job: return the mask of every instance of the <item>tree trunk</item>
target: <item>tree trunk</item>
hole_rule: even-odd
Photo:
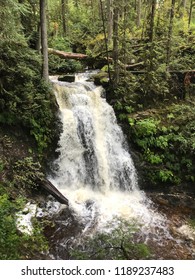
[[[190,5],[190,10],[188,24],[188,28],[190,28],[191,21],[192,19],[192,15],[193,5],[194,3],[193,2],[195,1],[191,0]]]
[[[137,0],[136,7],[137,15],[136,20],[136,24],[138,28],[141,26],[141,0]]]
[[[185,17],[184,16],[184,12],[186,8],[187,2],[187,0],[182,0],[178,8],[178,12],[179,12],[181,18]]]
[[[114,75],[113,84],[114,88],[116,88],[119,82],[119,64],[118,59],[119,59],[118,55],[119,40],[118,36],[119,22],[119,11],[118,4],[116,3],[114,3],[113,18],[113,52],[114,70]]]
[[[38,22],[37,29],[36,45],[35,47],[38,52],[40,53],[41,47],[41,31],[40,22]]]
[[[187,0],[182,0],[181,3],[181,7],[185,9],[186,8]]]
[[[66,52],[53,49],[52,48],[48,48],[48,52],[49,54],[53,54],[58,56],[63,59],[74,59],[79,60],[87,58],[88,56],[84,54],[76,53]]]
[[[150,28],[148,33],[149,39],[149,40],[152,44],[154,36],[154,21],[155,17],[156,5],[156,0],[152,0],[151,15],[150,13],[151,18],[150,23]]]
[[[48,0],[40,0],[40,15],[41,33],[41,48],[43,61],[42,66],[42,77],[47,81],[49,80],[49,76],[48,61],[48,49],[47,34],[47,30],[46,13],[46,1]]]
[[[126,35],[128,24],[129,9],[128,8],[128,0],[124,0],[123,13],[124,14],[123,21],[123,30],[122,47],[123,63],[125,63],[127,59],[127,46],[126,42],[127,38],[126,38],[127,36]]]
[[[111,83],[111,76],[110,65],[109,61],[108,46],[108,41],[106,31],[105,20],[104,15],[103,4],[102,0],[100,0],[100,6],[102,18],[103,29],[104,33],[105,45],[106,50],[107,62],[108,68],[109,80]]]
[[[107,9],[108,25],[108,44],[111,43],[113,32],[113,9],[112,11],[113,7],[113,0],[107,0],[107,7],[108,11]]]
[[[64,204],[68,206],[69,204],[69,202],[67,198],[59,191],[58,190],[49,180],[45,179],[36,178],[36,182],[42,187],[58,201],[62,204]]]
[[[169,66],[171,54],[171,50],[172,38],[173,29],[173,25],[175,10],[175,4],[176,0],[172,0],[171,10],[170,14],[170,18],[169,29],[168,34],[167,49],[167,59],[166,63],[168,67]]]
[[[66,19],[67,9],[67,5],[66,1],[68,0],[61,0],[61,4],[62,18],[63,35],[64,36],[66,36],[67,32],[67,23]]]

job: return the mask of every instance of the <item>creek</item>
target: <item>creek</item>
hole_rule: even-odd
[[[150,245],[154,250],[154,258],[181,258],[182,254],[187,256],[183,258],[191,258],[194,253],[194,240],[189,244],[186,243],[186,239],[180,236],[179,230],[175,234],[171,229],[170,222],[164,214],[158,212],[152,202],[143,191],[139,189],[136,170],[129,149],[122,131],[118,124],[112,107],[106,102],[104,90],[101,86],[97,87],[92,82],[88,81],[90,73],[85,73],[76,75],[75,82],[71,83],[58,81],[56,77],[51,77],[52,83],[59,109],[60,118],[63,126],[58,148],[59,156],[53,164],[53,175],[48,178],[69,200],[69,208],[61,206],[56,202],[53,202],[55,208],[58,213],[53,231],[48,234],[53,248],[50,257],[54,259],[63,259],[68,258],[67,251],[68,244],[74,240],[83,236],[92,236],[97,232],[104,232],[111,233],[113,229],[117,228],[124,220],[130,224],[135,224],[138,229],[136,240]]]

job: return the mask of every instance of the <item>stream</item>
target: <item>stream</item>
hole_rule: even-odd
[[[51,201],[47,211],[51,211],[55,226],[51,230],[48,226],[46,234],[51,243],[50,259],[68,259],[71,245],[76,240],[91,236],[98,232],[112,233],[124,220],[130,224],[136,224],[136,242],[142,242],[153,248],[153,258],[160,259],[193,259],[195,254],[195,233],[187,224],[177,225],[177,220],[174,225],[164,214],[158,211],[154,204],[138,186],[138,176],[129,149],[122,131],[118,124],[113,109],[105,100],[103,87],[95,86],[93,82],[88,81],[90,73],[77,74],[73,83],[57,81],[57,77],[50,77],[58,105],[60,117],[63,127],[59,142],[58,149],[59,156],[53,164],[53,174],[48,179],[69,199],[69,207],[61,206],[57,201]],[[180,228],[185,225],[185,234]]]

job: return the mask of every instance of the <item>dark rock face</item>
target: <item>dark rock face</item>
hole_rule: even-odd
[[[70,252],[72,243],[75,239],[81,232],[82,230],[82,226],[74,216],[72,212],[69,208],[64,208],[63,210],[51,219],[52,227],[49,223],[45,228],[44,232],[46,237],[48,240],[50,246],[50,250],[49,254],[52,259],[69,259],[70,257]]]
[[[66,75],[59,77],[58,76],[58,80],[64,82],[70,82],[70,83],[75,81],[75,75],[72,75],[68,74],[70,75]]]
[[[149,188],[145,189],[147,194],[157,206],[158,207],[163,209],[165,208],[174,209],[179,214],[188,214],[193,218],[195,218],[195,192],[194,185],[192,184],[184,184],[186,185],[172,186],[165,188],[160,187],[149,190]]]
[[[154,193],[149,196],[157,203],[155,204],[158,204],[165,207],[165,206],[170,207],[177,209],[180,213],[182,208],[183,209],[185,214],[185,212],[190,213],[194,213],[195,215],[195,199],[192,195],[184,193]]]

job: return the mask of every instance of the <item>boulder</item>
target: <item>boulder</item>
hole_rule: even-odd
[[[63,76],[58,77],[58,80],[61,81],[66,82],[70,82],[70,83],[75,81],[75,75],[72,75],[68,74]]]
[[[107,87],[109,83],[109,79],[108,74],[109,73],[105,72],[102,71],[98,73],[92,76],[92,77],[94,81],[95,85],[99,86],[100,85],[104,87]]]

